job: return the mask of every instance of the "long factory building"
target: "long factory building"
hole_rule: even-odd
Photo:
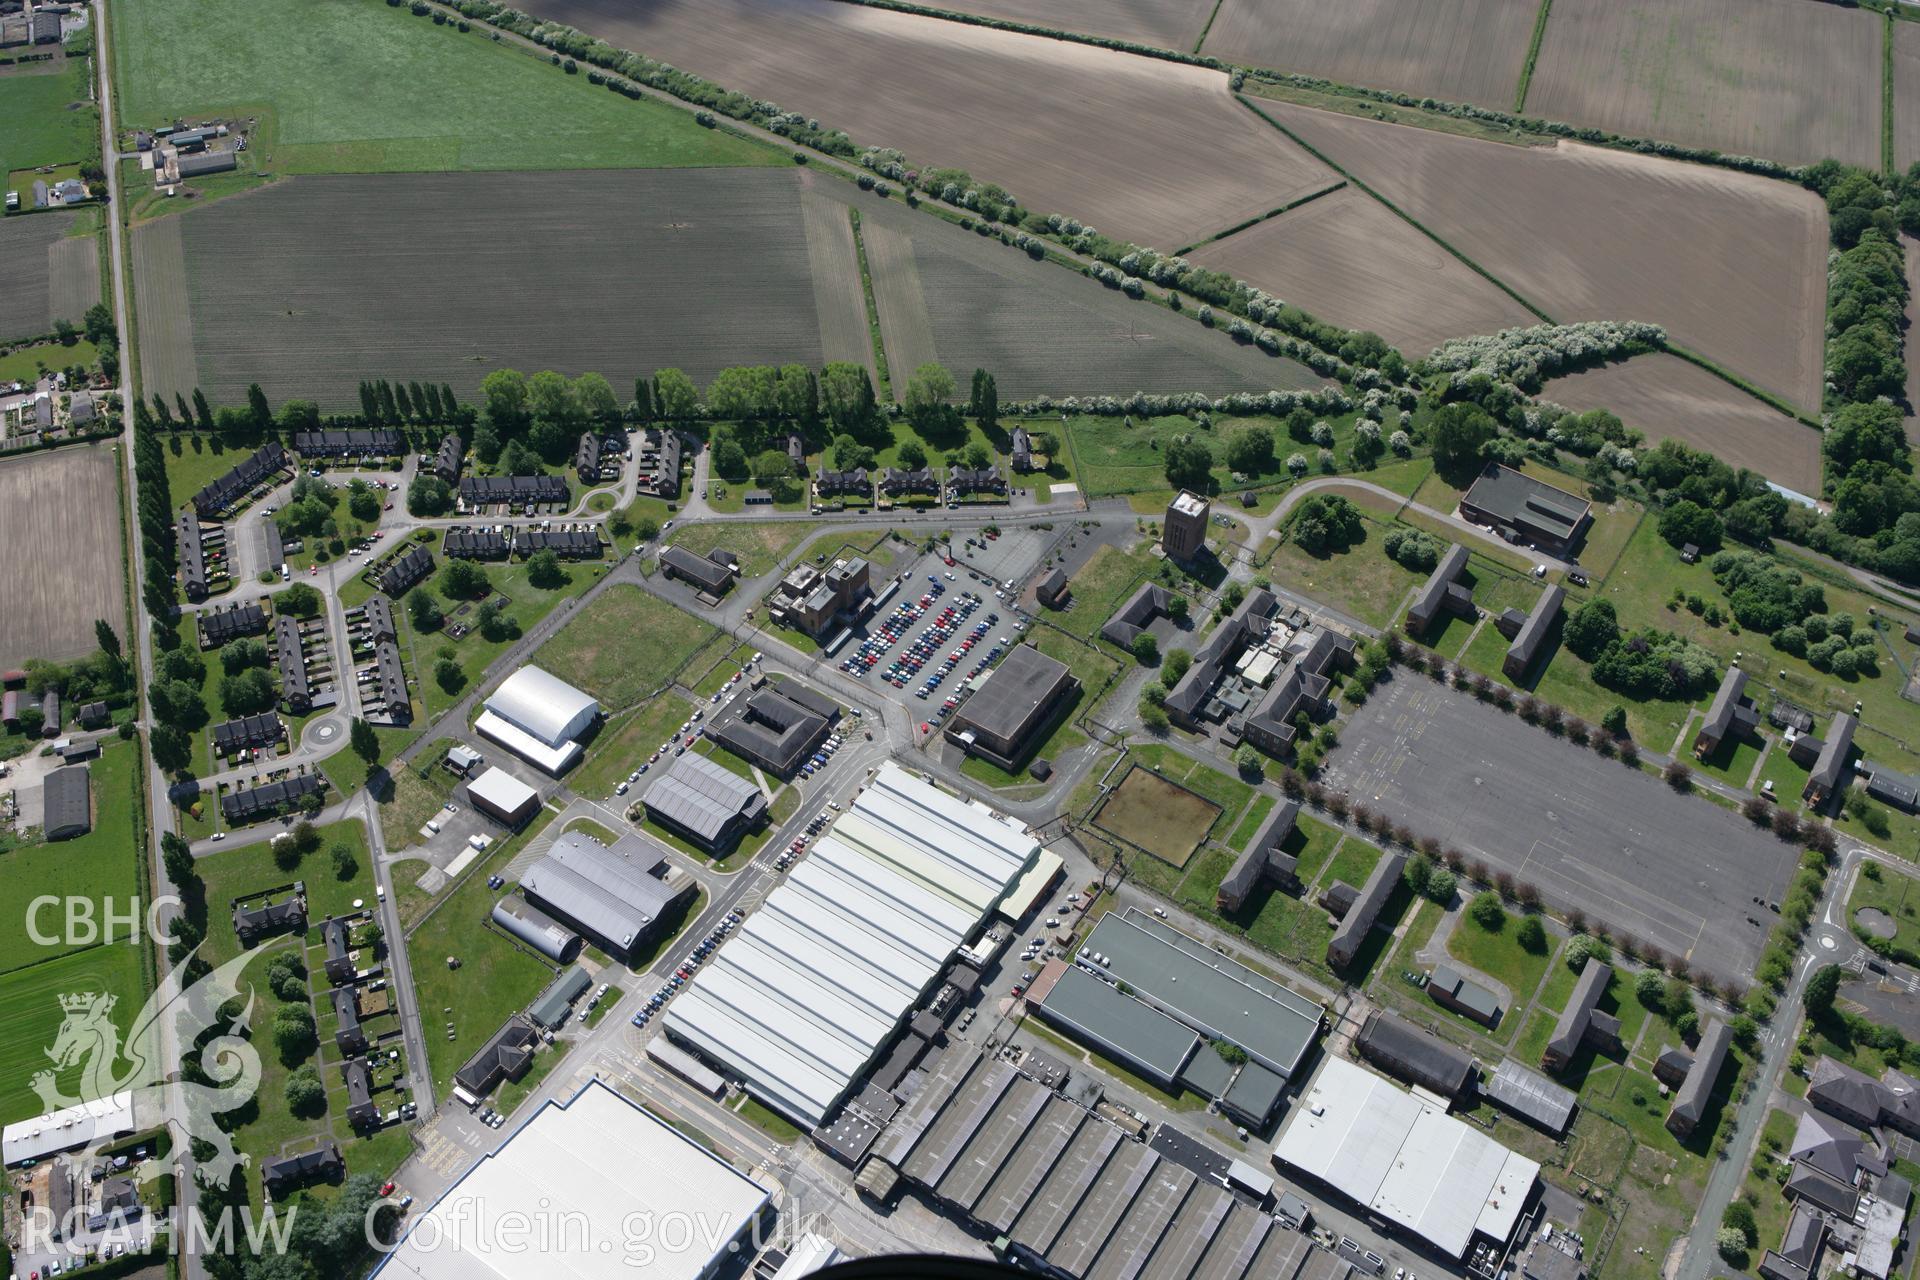
[[[1349,1280],[1351,1266],[1243,1196],[1156,1151],[1098,1115],[995,1057],[956,1043],[937,1062],[912,1101],[894,1118],[873,1155],[986,1234],[1005,1237],[1010,1251],[1045,1274],[1096,1280]]]
[[[1039,857],[1039,845],[1023,827],[944,792],[889,763],[878,774],[670,1007],[663,1024],[670,1036],[709,1060],[763,1102],[810,1129],[819,1126],[894,1037],[907,1016],[937,985],[942,972]]]

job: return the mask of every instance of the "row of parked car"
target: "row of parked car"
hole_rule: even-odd
[[[823,769],[831,758],[845,742],[841,734],[834,733],[824,740],[817,751],[800,767],[799,773],[802,778],[810,778],[817,772]]]
[[[690,980],[699,966],[743,918],[741,911],[735,910],[730,912],[700,941],[668,978],[648,999],[645,1005],[632,1016],[631,1023],[635,1028],[644,1028],[680,987]]]

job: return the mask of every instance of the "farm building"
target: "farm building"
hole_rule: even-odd
[[[1696,757],[1704,758],[1713,755],[1730,736],[1751,737],[1758,725],[1758,711],[1744,692],[1749,677],[1741,667],[1730,665],[1724,675],[1694,741],[1693,750]]]
[[[1538,1181],[1539,1163],[1513,1152],[1429,1102],[1342,1058],[1329,1057],[1281,1132],[1272,1155],[1278,1165],[1314,1179],[1452,1257],[1463,1258],[1475,1240],[1483,1239],[1502,1249],[1511,1238]]]
[[[537,667],[526,666],[513,673],[485,700],[485,710],[474,725],[477,731],[549,773],[559,775],[578,758],[583,748],[577,740],[600,715],[596,700]]]
[[[663,573],[669,579],[678,579],[688,582],[704,595],[712,597],[723,595],[730,587],[737,574],[737,567],[728,560],[717,558],[723,553],[718,549],[704,558],[680,546],[667,546],[660,554],[660,563]]]
[[[712,1153],[596,1079],[565,1100],[549,1100],[514,1130],[505,1143],[459,1178],[433,1205],[413,1214],[408,1232],[371,1273],[386,1280],[523,1280],[562,1274],[585,1280],[705,1280],[729,1262],[737,1262],[740,1247],[771,1206],[770,1192]],[[514,1220],[523,1225],[558,1207],[573,1224],[539,1250],[503,1251],[498,1242]],[[635,1250],[632,1223],[700,1223],[685,1247]]]
[[[84,766],[74,765],[53,770],[47,774],[42,784],[44,813],[43,820],[43,835],[49,841],[69,840],[87,834],[92,828],[90,782],[89,770]]]
[[[1210,510],[1210,503],[1199,495],[1184,490],[1170,501],[1164,514],[1162,547],[1167,557],[1182,561],[1191,560],[1205,548]]]
[[[581,937],[523,898],[508,896],[497,901],[490,915],[492,923],[556,963],[569,963],[577,957],[584,944]]]
[[[862,557],[841,557],[825,570],[803,562],[790,571],[767,597],[768,616],[778,625],[793,627],[818,640],[835,625],[853,622],[867,601],[872,598],[870,563]]]
[[[1471,1056],[1433,1035],[1384,1010],[1375,1010],[1369,1014],[1353,1045],[1360,1056],[1381,1071],[1408,1083],[1459,1102],[1473,1090],[1478,1072]]]
[[[1498,463],[1489,463],[1459,503],[1460,516],[1474,523],[1489,526],[1512,541],[1521,542],[1558,556],[1570,554],[1578,545],[1591,522],[1591,504],[1573,494]]]
[[[1142,583],[1101,627],[1101,637],[1125,650],[1158,619],[1169,616],[1173,593],[1157,583]]]
[[[1464,546],[1456,543],[1449,545],[1408,609],[1405,620],[1406,631],[1417,636],[1424,633],[1444,611],[1463,617],[1473,617],[1476,612],[1470,589],[1458,581],[1468,564],[1469,552]]]
[[[865,789],[669,1007],[665,1022],[669,1035],[744,1083],[753,1096],[811,1129],[823,1122],[893,1039],[910,1012],[937,987],[959,947],[976,933],[1038,856],[1039,845],[1023,828],[946,793],[888,763]]]
[[[1327,947],[1328,964],[1337,969],[1344,968],[1356,957],[1388,899],[1399,885],[1406,861],[1406,854],[1397,851],[1383,854],[1343,917]]]
[[[607,953],[624,960],[653,938],[661,921],[698,887],[691,877],[670,866],[663,850],[634,836],[623,836],[611,848],[576,831],[563,832],[544,855],[520,876],[521,891],[532,905],[580,933]]]
[[[1287,799],[1277,804],[1223,878],[1216,895],[1216,905],[1221,912],[1231,913],[1240,911],[1254,890],[1262,884],[1271,884],[1288,893],[1298,892],[1297,858],[1285,852],[1282,846],[1295,830],[1300,808],[1298,801]]]
[[[232,791],[222,796],[220,802],[223,815],[229,825],[245,824],[290,812],[311,797],[323,794],[325,787],[324,779],[316,774],[300,774],[246,789]]]
[[[483,560],[506,560],[511,552],[511,542],[508,536],[496,528],[465,528],[456,526],[448,529],[443,540],[443,554],[452,559]]]
[[[380,590],[392,599],[398,599],[425,579],[433,571],[434,563],[430,552],[426,547],[416,545],[395,558],[380,570],[376,581]]]
[[[1582,1046],[1590,1044],[1600,1048],[1617,1051],[1619,1044],[1619,1020],[1597,1008],[1614,975],[1611,966],[1589,956],[1583,967],[1574,989],[1558,1019],[1543,1054],[1542,1065],[1553,1071],[1565,1070]]]
[[[510,828],[517,828],[537,811],[540,803],[538,792],[509,773],[496,767],[491,767],[468,784],[468,798],[475,808]]]
[[[517,476],[463,477],[458,484],[459,502],[469,511],[499,505],[530,508],[546,505],[566,504],[571,496],[564,478],[548,475]]]
[[[816,752],[840,713],[837,705],[799,684],[790,682],[761,688],[743,699],[737,698],[709,724],[708,736],[721,747],[779,777],[789,778]]]
[[[382,427],[369,429],[336,429],[295,431],[293,439],[293,450],[305,458],[382,458],[398,456],[408,451],[405,435],[396,428]]]
[[[203,516],[216,516],[236,506],[257,487],[270,480],[275,480],[292,467],[292,458],[278,441],[268,443],[223,475],[200,490],[193,498],[193,506]]]
[[[741,836],[767,818],[767,802],[757,785],[701,755],[692,753],[678,757],[647,789],[644,799],[649,818],[710,852],[719,853],[731,848]]]
[[[1020,761],[1037,745],[1048,722],[1077,695],[1080,685],[1067,666],[1029,645],[1016,645],[998,665],[983,675],[984,682],[960,707],[944,731],[948,741],[1006,770],[1017,770]]]
[[[258,605],[248,604],[211,611],[197,615],[202,649],[216,648],[236,639],[264,634],[268,626],[268,616]]]
[[[1490,1078],[1481,1087],[1482,1094],[1498,1105],[1556,1136],[1564,1132],[1572,1117],[1578,1095],[1557,1084],[1539,1072],[1508,1058],[1501,1061]]]
[[[1684,1139],[1691,1135],[1707,1111],[1714,1089],[1730,1048],[1732,1036],[1728,1023],[1716,1017],[1701,1035],[1692,1065],[1675,1095],[1675,1101],[1665,1120],[1666,1128]]]
[[[168,167],[176,180],[185,180],[217,173],[233,171],[238,168],[238,153],[231,149],[223,149],[182,155],[177,153]]]
[[[328,1141],[313,1149],[295,1154],[269,1158],[261,1165],[261,1178],[270,1195],[281,1196],[296,1188],[315,1181],[336,1181],[344,1175],[346,1166],[336,1143]]]
[[[1564,588],[1555,583],[1542,590],[1533,608],[1515,634],[1503,659],[1503,673],[1516,682],[1523,679],[1542,649],[1561,613],[1565,596]]]

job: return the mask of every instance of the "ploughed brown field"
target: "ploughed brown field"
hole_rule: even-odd
[[[1447,339],[1537,322],[1537,317],[1371,196],[1350,185],[1188,254],[1189,261],[1239,277],[1334,324],[1377,332],[1410,359],[1418,359]]]
[[[1828,156],[1877,169],[1880,159],[1882,16],[1865,10],[1803,0],[1554,0],[1524,107],[1528,114],[1628,134],[1802,165]]]
[[[1538,12],[1536,0],[1240,0],[1224,0],[1206,33],[1202,52],[1230,62],[1322,77],[1335,81],[1508,110],[1512,108]]]
[[[1051,29],[1097,36],[1192,53],[1205,28],[1214,0],[931,0],[930,7]]]
[[[1056,40],[825,0],[538,0],[531,11],[606,40],[843,130],[858,144],[898,148],[917,166],[955,166],[1006,188],[1032,210],[1068,214],[1110,235],[1171,251],[1329,185],[1327,170],[1234,101],[1223,73]]]
[[[0,218],[0,342],[50,334],[59,318],[78,323],[87,308],[101,299],[96,238],[65,239],[77,215],[57,210]]]
[[[1781,485],[1809,495],[1819,495],[1821,473],[1820,434],[1692,363],[1671,355],[1656,353],[1554,379],[1545,385],[1540,397],[1577,411],[1607,408],[1654,443],[1669,438],[1713,453],[1734,467],[1748,468]]]
[[[1636,320],[1665,325],[1671,338],[1809,412],[1820,404],[1827,216],[1819,197],[1793,183],[1566,142],[1553,147],[1511,146],[1265,101],[1261,109],[1557,321]]]
[[[65,662],[96,649],[95,619],[121,617],[124,583],[116,451],[111,446],[96,443],[30,454],[0,461],[0,544],[15,550],[0,573],[0,667],[16,668],[31,658]]]

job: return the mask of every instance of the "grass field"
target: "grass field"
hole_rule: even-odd
[[[1069,611],[1048,615],[1052,624],[1091,642],[1111,615],[1135,588],[1143,577],[1151,576],[1161,562],[1151,555],[1146,542],[1127,551],[1111,546],[1102,546],[1070,579],[1072,602]]]
[[[140,944],[121,942],[75,952],[26,969],[0,975],[0,1042],[8,1047],[0,1053],[0,1123],[9,1123],[41,1114],[46,1110],[30,1083],[32,1074],[49,1066],[43,1051],[53,1044],[64,1016],[58,997],[65,994],[95,991],[116,995],[118,1002],[110,1018],[124,1035],[144,1002],[145,979]],[[67,1095],[76,1093],[82,1067],[78,1065],[56,1078]]]
[[[1366,539],[1343,551],[1314,555],[1290,540],[1280,544],[1266,568],[1274,582],[1302,592],[1374,627],[1385,627],[1393,620],[1410,593],[1425,578],[1388,558],[1380,548],[1381,540],[1392,526],[1369,516],[1365,523]]]
[[[1552,147],[1515,147],[1277,103],[1266,103],[1268,115],[1557,322],[1631,318],[1664,325],[1671,338],[1810,412],[1820,404],[1825,310],[1826,215],[1820,198],[1796,185],[1726,170],[1570,143]],[[1622,208],[1658,210],[1657,218],[1621,218]]]
[[[1488,931],[1463,912],[1448,940],[1448,951],[1453,957],[1507,986],[1513,1009],[1524,1006],[1540,983],[1551,960],[1551,951],[1529,952],[1516,941],[1519,918],[1511,915],[1502,929]]]
[[[1860,924],[1856,914],[1864,909],[1878,910],[1891,919],[1896,930],[1890,941],[1909,953],[1920,954],[1920,881],[1873,862],[1866,862],[1847,904],[1848,922],[1858,929]],[[1865,872],[1870,868],[1878,872],[1878,879],[1869,878]]]
[[[691,712],[692,705],[670,689],[621,717],[602,726],[585,759],[569,778],[569,787],[578,794],[588,796],[611,796],[619,783],[644,761]]]
[[[99,143],[99,119],[88,92],[88,60],[61,57],[47,69],[14,69],[0,75],[0,118],[9,122],[0,136],[0,174],[78,162],[97,155]],[[23,197],[22,208],[31,208],[31,196]]]
[[[1095,825],[1156,855],[1174,867],[1183,867],[1222,812],[1219,806],[1142,768],[1131,770],[1095,815]]]
[[[660,688],[694,654],[720,634],[713,626],[630,584],[616,584],[601,593],[535,652],[533,662],[593,695],[607,713],[627,708]]]
[[[31,922],[43,936],[61,936],[64,941],[44,947],[32,940],[27,929],[29,904],[41,895],[90,900],[99,921],[109,907],[124,916],[143,895],[144,875],[134,829],[139,753],[133,745],[115,742],[107,746],[99,760],[89,766],[95,826],[87,835],[59,843],[26,845],[3,856],[6,892],[15,914],[9,927],[0,932],[0,973],[22,970],[92,945],[97,940],[76,934],[76,940],[66,940],[62,906],[58,901],[36,914]],[[117,936],[125,940],[124,925]]]
[[[1196,434],[1193,420],[1183,416],[1134,418],[1129,427],[1122,418],[1077,416],[1064,423],[1078,467],[1075,479],[1089,498],[1131,493],[1144,495],[1143,505],[1157,515],[1171,496],[1165,474],[1164,449],[1175,437]],[[1222,418],[1215,420],[1211,433],[1199,433],[1215,458],[1214,479],[1221,492],[1235,487],[1224,461],[1224,440],[1237,429],[1252,425],[1264,425],[1274,431],[1274,460],[1270,470],[1251,474],[1249,483],[1265,484],[1290,478],[1284,462],[1296,450],[1313,457],[1318,446],[1296,444],[1271,418]],[[1327,419],[1334,432],[1333,451],[1342,455],[1352,442],[1354,414]]]
[[[1212,9],[1211,0],[1150,0],[1118,6],[1099,0],[945,0],[939,8],[985,17],[1187,51],[1195,48]]]
[[[667,541],[703,556],[722,546],[739,557],[741,580],[753,579],[770,572],[798,548],[813,532],[813,525],[800,521],[779,522],[714,522],[685,526],[674,531]]]
[[[259,166],[280,173],[606,168],[778,163],[780,153],[697,125],[688,113],[655,102],[631,101],[490,39],[481,23],[465,34],[371,0],[133,0],[114,9],[114,50],[121,122],[150,127],[177,117],[257,116],[263,125],[254,147]]]
[[[456,641],[444,633],[416,634],[401,609],[395,611],[396,621],[412,646],[413,657],[410,666],[415,675],[417,689],[431,719],[451,707],[501,653],[516,641],[511,637],[491,642],[474,629]],[[558,588],[535,588],[528,579],[526,565],[512,565],[487,565],[484,570],[496,593],[509,600],[500,613],[515,624],[517,636],[559,607],[562,601],[585,590],[596,577],[595,565],[579,564],[568,567],[569,580]],[[450,692],[442,688],[432,672],[442,651],[449,650],[466,678],[460,689]],[[441,599],[448,617],[452,619],[457,603]]]

